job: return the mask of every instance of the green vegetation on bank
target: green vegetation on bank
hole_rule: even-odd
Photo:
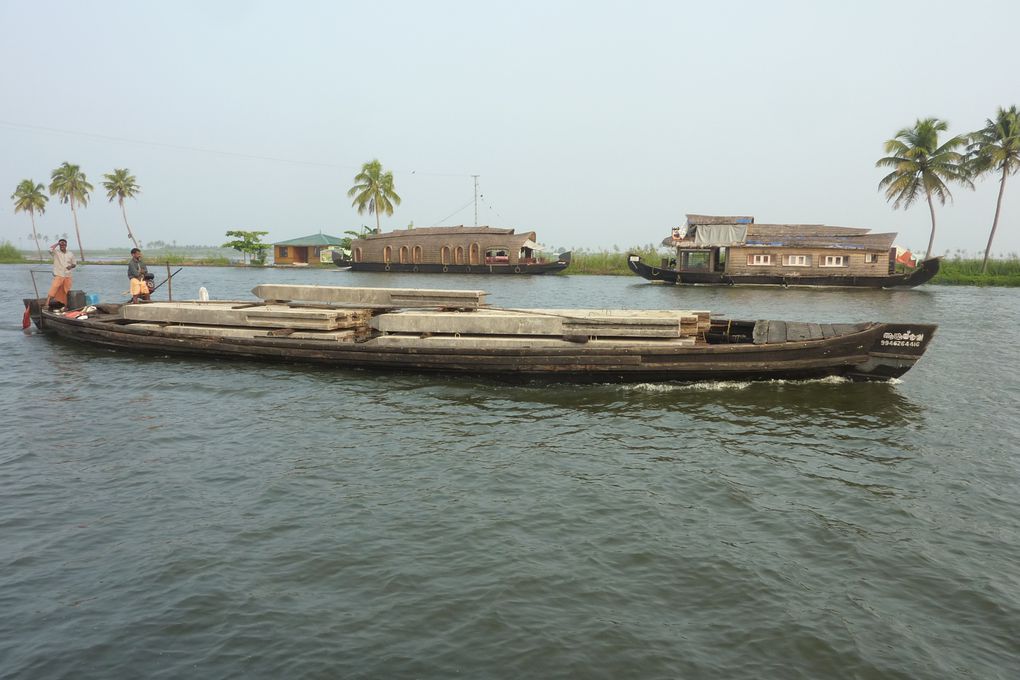
[[[1000,260],[990,259],[986,262],[981,259],[944,258],[941,263],[939,273],[931,280],[932,284],[987,286],[1020,287],[1020,257],[1014,255],[1009,258]]]
[[[651,245],[636,247],[626,251],[595,251],[584,249],[577,249],[572,251],[571,265],[562,274],[633,275],[627,265],[627,258],[630,253],[637,254],[646,262],[658,262],[663,257],[655,247]]]
[[[6,241],[0,242],[0,263],[21,263],[26,262],[24,255],[12,244]]]

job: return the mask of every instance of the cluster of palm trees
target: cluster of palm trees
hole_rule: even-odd
[[[1000,186],[992,225],[983,259],[981,272],[985,272],[1000,216],[1006,178],[1020,169],[1020,112],[1013,106],[1008,109],[999,108],[994,119],[988,119],[982,129],[966,135],[959,135],[940,143],[938,134],[948,131],[948,123],[936,118],[918,119],[913,127],[902,129],[884,145],[886,156],[876,162],[877,167],[893,168],[879,183],[879,188],[893,204],[893,208],[906,208],[923,196],[926,200],[930,211],[932,227],[925,258],[931,258],[936,228],[934,198],[943,204],[952,197],[947,184],[956,183],[974,189],[974,179],[993,172],[1000,176]]]
[[[85,259],[77,215],[77,206],[88,206],[93,186],[79,166],[65,162],[51,172],[51,181],[48,189],[49,195],[58,197],[61,203],[69,204],[72,214],[81,260]],[[31,219],[33,236],[37,248],[38,258],[43,259],[35,222],[35,214],[44,214],[49,197],[46,193],[47,189],[44,185],[31,179],[24,179],[17,186],[11,197],[14,203],[15,212],[27,212]],[[109,201],[118,200],[129,237],[136,247],[140,245],[135,237],[127,220],[124,199],[134,197],[142,190],[128,169],[115,169],[104,176],[103,186],[106,190]]]

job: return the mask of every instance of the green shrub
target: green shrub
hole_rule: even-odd
[[[26,261],[22,253],[11,243],[7,241],[0,242],[0,263],[21,263]]]
[[[981,273],[982,259],[944,258],[941,263],[939,273],[933,278],[932,283],[950,285],[999,286],[1014,287],[1020,286],[1020,257],[1014,255],[1004,259],[990,259],[985,274]]]
[[[584,249],[572,251],[571,265],[563,272],[566,274],[633,275],[626,263],[629,254],[639,255],[645,262],[658,263],[663,256],[654,246],[649,245],[641,247],[634,247],[626,251],[591,251]]]

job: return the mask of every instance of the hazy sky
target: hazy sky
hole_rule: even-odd
[[[974,2],[678,2],[521,1],[325,2],[0,0],[0,184],[8,208],[0,211],[0,237],[29,248],[30,221],[7,198],[25,177],[48,185],[50,172],[64,160],[80,165],[96,188],[91,204],[79,214],[86,247],[130,246],[118,209],[101,188],[102,174],[126,166],[144,190],[126,208],[140,239],[219,245],[231,228],[269,230],[269,241],[354,229],[375,219],[358,214],[345,194],[362,163],[377,157],[393,174],[403,202],[382,228],[474,224],[473,173],[479,176],[478,223],[535,231],[550,246],[604,248],[658,243],[687,213],[753,214],[759,222],[821,223],[900,232],[900,244],[923,252],[931,224],[926,204],[895,212],[877,190],[882,143],[921,116],[947,119],[952,135],[978,130],[999,106],[1020,105],[1016,65],[1020,2]],[[994,212],[998,178],[980,180],[976,191],[954,188],[955,204],[937,209],[936,251],[983,251]],[[1008,184],[994,253],[1020,252],[1020,176]],[[70,211],[54,199],[38,225],[43,233],[73,232]]]

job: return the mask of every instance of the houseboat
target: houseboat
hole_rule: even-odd
[[[734,285],[825,286],[874,288],[913,287],[927,282],[938,272],[940,257],[925,260],[909,271],[897,272],[897,250],[893,243],[896,233],[872,233],[866,228],[794,224],[756,224],[753,216],[721,216],[687,215],[686,223],[674,229],[662,244],[675,250],[675,255],[656,264],[645,263],[636,255],[628,255],[628,266],[636,274],[649,280],[680,284]]]
[[[351,261],[337,261],[338,266],[349,266],[352,271],[432,273],[509,274],[527,275],[553,273],[566,269],[570,262],[570,253],[566,252],[552,258],[543,257],[534,231],[515,233],[514,229],[457,226],[417,228],[368,235],[351,241]]]

